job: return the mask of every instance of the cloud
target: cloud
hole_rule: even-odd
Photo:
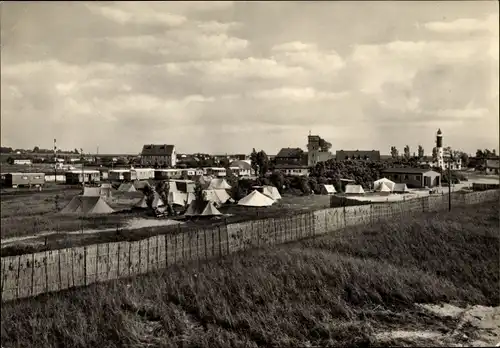
[[[372,8],[382,20],[372,21],[373,13],[366,14],[352,4],[293,3],[268,5],[259,3],[169,2],[107,2],[37,6],[25,3],[28,11],[17,10],[5,15],[10,29],[17,18],[22,20],[15,30],[6,31],[2,22],[2,53],[1,68],[2,140],[15,141],[8,146],[40,146],[56,137],[62,146],[92,148],[98,143],[102,151],[136,153],[145,142],[175,143],[180,151],[248,152],[251,147],[263,148],[270,154],[285,146],[303,146],[309,129],[332,142],[335,148],[378,148],[385,153],[392,145],[421,144],[430,149],[436,128],[445,128],[448,141],[468,147],[492,147],[498,142],[498,41],[484,23],[486,10],[479,5],[466,11],[452,6],[440,12],[423,2],[397,16],[389,15],[402,5],[387,3]],[[348,26],[354,19],[372,24],[372,31]],[[444,15],[451,20],[448,27],[438,26]],[[327,7],[335,13],[335,20],[325,14]],[[291,18],[298,26],[290,29]]]
[[[488,33],[498,36],[499,26],[499,18],[498,13],[489,15],[486,19],[470,18],[461,18],[451,21],[435,21],[424,23],[423,26],[427,30],[439,33],[450,34],[468,34],[476,32]]]

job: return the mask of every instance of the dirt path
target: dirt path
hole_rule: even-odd
[[[500,346],[500,307],[473,306],[466,308],[461,308],[449,304],[435,305],[421,304],[417,305],[426,311],[444,318],[453,318],[458,320],[457,326],[453,331],[446,333],[435,331],[421,331],[415,330],[411,331],[397,330],[381,332],[376,335],[377,339],[381,342],[397,342],[402,345],[423,345],[430,344],[440,346],[469,347],[489,347]]]
[[[90,229],[82,231],[65,231],[61,232],[49,231],[45,231],[35,235],[26,236],[18,237],[13,237],[2,239],[0,241],[2,248],[10,245],[14,243],[35,240],[56,234],[61,236],[66,235],[72,235],[95,234],[105,232],[115,231],[117,228],[107,228],[105,229]],[[177,224],[182,224],[182,222],[167,219],[163,220],[145,219],[135,218],[128,221],[127,223],[122,229],[134,230],[148,227],[165,226]]]

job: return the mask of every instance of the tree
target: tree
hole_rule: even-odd
[[[268,170],[269,168],[269,160],[267,155],[264,151],[263,149],[256,154],[256,160],[258,167],[259,175],[263,177]]]
[[[462,166],[467,167],[469,163],[469,157],[467,153],[463,152],[461,152],[459,158],[461,159],[462,165]]]
[[[255,149],[254,147],[250,156],[251,164],[251,166],[256,175],[258,175],[258,158],[257,153]]]
[[[421,159],[424,157],[424,149],[422,145],[418,145],[418,158]]]
[[[204,191],[203,193],[203,188],[200,182],[198,181],[196,181],[194,189],[195,200],[199,202],[204,202],[206,201]]]
[[[14,158],[10,157],[8,157],[6,161],[7,161],[8,164],[13,165],[14,163]]]
[[[32,152],[34,153],[38,153],[40,150],[38,146],[35,146]]]
[[[394,160],[395,159],[398,157],[399,153],[396,147],[395,146],[391,146],[391,156]]]
[[[404,148],[404,155],[405,159],[409,159],[411,155],[410,154],[410,149],[409,145],[406,145]]]
[[[320,137],[319,143],[319,147],[322,149],[320,150],[326,152],[330,150],[332,146],[332,144],[321,138]]]
[[[271,183],[277,188],[280,193],[284,192],[283,191],[283,187],[285,184],[285,178],[282,172],[280,171],[274,171],[271,176],[270,179]]]
[[[432,157],[433,161],[437,161],[438,152],[437,151],[437,147],[433,147],[432,152]]]

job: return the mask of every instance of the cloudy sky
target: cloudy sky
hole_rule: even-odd
[[[2,2],[1,8],[1,146],[51,148],[54,137],[62,149],[83,148],[85,152],[116,153],[138,153],[145,143],[175,144],[179,152],[249,153],[253,147],[274,155],[282,147],[305,147],[308,131],[328,139],[333,145],[332,150],[379,149],[387,155],[392,144],[401,150],[407,143],[413,152],[420,143],[430,154],[437,128],[443,129],[445,145],[471,152],[478,148],[499,148],[499,8],[497,2],[320,2],[302,2],[16,2]]]

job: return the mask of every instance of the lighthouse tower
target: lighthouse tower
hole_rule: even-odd
[[[444,169],[444,151],[442,137],[442,131],[439,129],[438,128],[436,139],[437,159],[437,166],[440,168]]]

